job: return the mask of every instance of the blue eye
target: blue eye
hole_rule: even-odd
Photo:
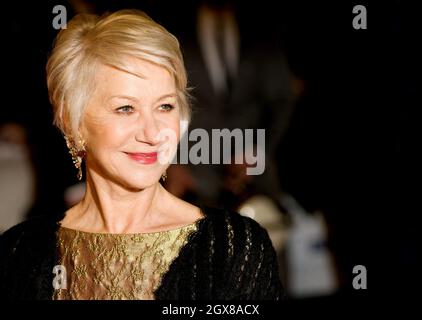
[[[160,104],[160,109],[161,109],[165,111],[170,111],[175,108],[174,107],[174,106],[170,104],[162,104],[161,106]]]
[[[132,113],[134,109],[133,106],[127,105],[120,107],[116,109],[117,112],[126,114],[131,113]]]

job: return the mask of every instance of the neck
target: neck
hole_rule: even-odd
[[[87,168],[86,192],[84,197],[81,202],[74,207],[75,212],[74,217],[75,223],[79,229],[91,230],[96,232],[119,233],[133,233],[142,231],[147,229],[155,224],[158,217],[163,198],[165,191],[161,184],[157,183],[143,189],[134,189],[130,190],[103,177],[96,172]]]

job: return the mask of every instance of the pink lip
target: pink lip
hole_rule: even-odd
[[[158,153],[156,152],[152,152],[150,153],[125,153],[133,160],[134,160],[139,163],[144,164],[151,164],[156,162],[157,160]]]

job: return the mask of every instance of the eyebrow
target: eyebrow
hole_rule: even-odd
[[[139,102],[139,100],[135,97],[127,95],[114,95],[110,97],[110,99],[117,98],[129,100],[135,102]],[[160,101],[166,98],[175,97],[177,96],[176,93],[170,93],[160,96],[156,101],[156,102]]]

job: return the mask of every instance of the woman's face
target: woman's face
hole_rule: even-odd
[[[180,107],[177,102],[176,89],[174,79],[166,69],[156,65],[140,59],[129,60],[134,68],[136,74],[140,74],[142,78],[132,74],[109,66],[101,65],[98,69],[96,76],[96,89],[91,96],[83,117],[82,135],[87,143],[87,156],[86,160],[87,170],[92,170],[109,180],[115,182],[128,189],[142,189],[157,183],[171,160],[168,156],[176,150],[179,139],[180,115]],[[162,155],[169,158],[168,162],[163,161]]]

